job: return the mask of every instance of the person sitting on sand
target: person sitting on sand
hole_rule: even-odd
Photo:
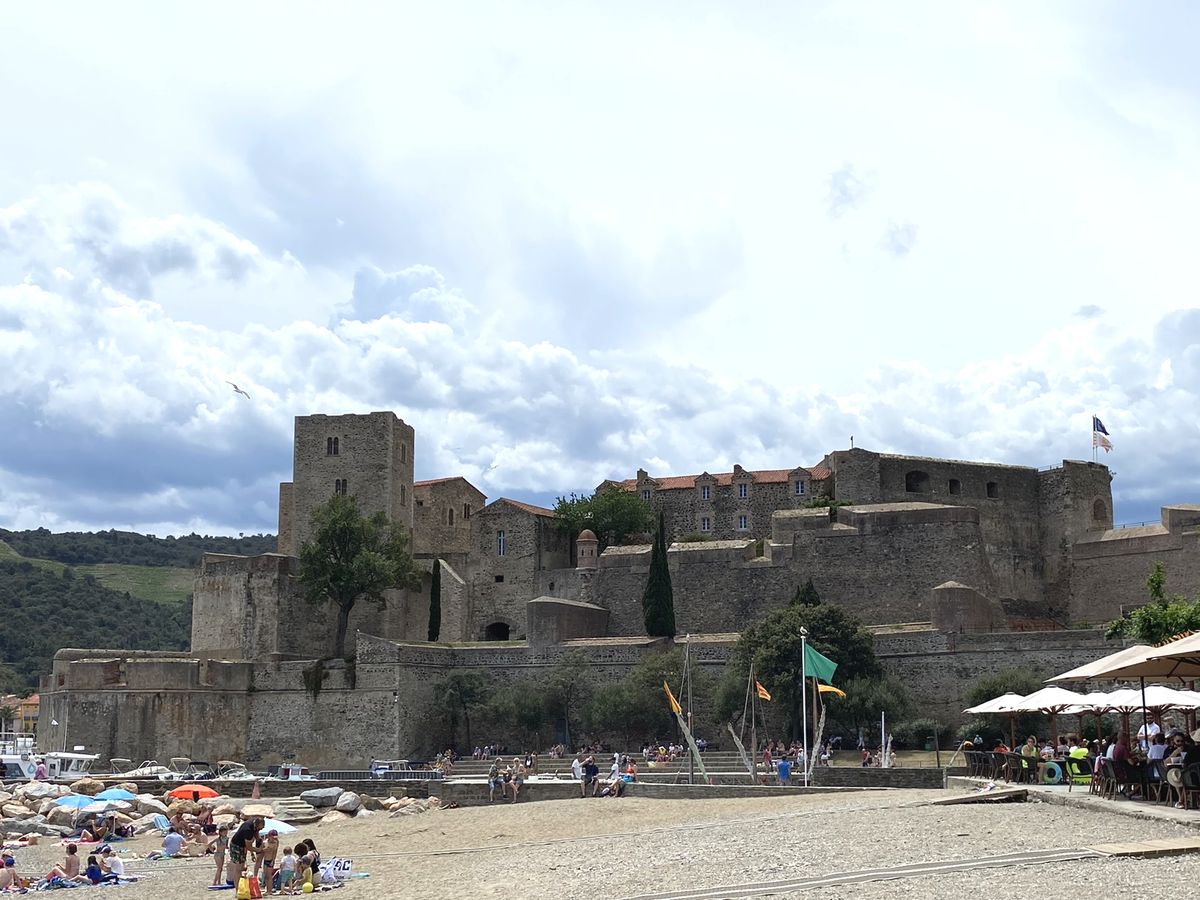
[[[98,885],[106,882],[115,883],[119,880],[118,876],[106,874],[100,866],[98,857],[95,855],[90,855],[87,861],[87,865],[84,873],[88,882],[94,885]]]
[[[125,877],[125,867],[124,862],[111,847],[105,848],[100,857],[99,864],[105,875],[111,875],[118,882]]]
[[[154,851],[147,855],[148,860],[175,858],[183,854],[187,839],[173,827],[169,827],[168,831],[163,840],[161,851]]]
[[[68,843],[65,849],[65,859],[61,865],[55,865],[45,877],[48,882],[56,877],[66,880],[80,880],[80,860],[78,855],[78,846],[74,843]]]
[[[298,857],[296,863],[295,873],[287,893],[292,894],[302,893],[304,883],[312,881],[312,862],[311,857],[307,854],[303,854]]]

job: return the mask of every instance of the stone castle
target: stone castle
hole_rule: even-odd
[[[649,565],[650,545],[611,546],[601,552],[587,530],[572,542],[551,510],[503,497],[491,502],[462,476],[414,481],[415,430],[389,411],[363,415],[303,416],[295,421],[293,480],[279,486],[279,552],[252,558],[207,554],[195,584],[191,653],[148,654],[114,650],[60,651],[42,688],[43,701],[75,742],[118,756],[239,755],[254,763],[296,756],[315,763],[403,755],[421,743],[416,711],[428,699],[431,680],[456,668],[481,668],[497,678],[534,673],[576,650],[616,677],[656,644],[643,636],[640,601]],[[813,467],[653,477],[646,471],[598,487],[636,492],[666,523],[679,633],[692,635],[702,664],[722,665],[739,630],[787,602],[804,580],[874,627],[884,665],[915,681],[921,702],[947,720],[957,715],[961,692],[974,674],[1019,664],[1064,668],[1103,653],[1095,626],[1143,602],[1145,577],[1157,560],[1166,563],[1172,591],[1200,586],[1200,504],[1165,507],[1159,524],[1114,530],[1110,472],[1095,462],[1067,461],[1047,469],[883,454],[857,448],[830,452]],[[323,664],[320,691],[304,687],[312,662],[332,655],[332,632],[300,595],[297,550],[309,538],[311,512],[335,492],[353,495],[364,512],[382,512],[411,531],[413,553],[428,573],[441,566],[441,643],[427,644],[428,576],[422,592],[393,592],[385,609],[359,603],[350,620],[355,665]],[[278,738],[306,703],[312,733]]]

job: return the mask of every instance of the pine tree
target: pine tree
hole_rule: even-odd
[[[441,578],[440,574],[441,566],[440,559],[436,559],[433,566],[430,594],[428,633],[428,641],[433,642],[438,641],[440,632],[441,612],[440,604]]]
[[[675,637],[676,627],[673,605],[673,595],[667,559],[667,549],[663,516],[661,512],[652,550],[648,579],[643,597],[643,611],[646,633],[652,637]]]

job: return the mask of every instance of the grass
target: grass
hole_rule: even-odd
[[[183,604],[192,590],[195,573],[190,569],[171,567],[155,567],[118,564],[96,564],[72,567],[77,576],[91,575],[105,587],[151,601],[168,604]],[[25,561],[35,566],[59,574],[67,567],[57,561],[23,557],[5,542],[0,541],[0,561]]]

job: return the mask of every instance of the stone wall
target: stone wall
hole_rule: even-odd
[[[413,531],[413,552],[417,555],[451,557],[460,554],[469,554],[472,548],[471,521],[473,515],[483,508],[487,497],[462,477],[453,477],[415,483],[413,489],[415,501]]]

